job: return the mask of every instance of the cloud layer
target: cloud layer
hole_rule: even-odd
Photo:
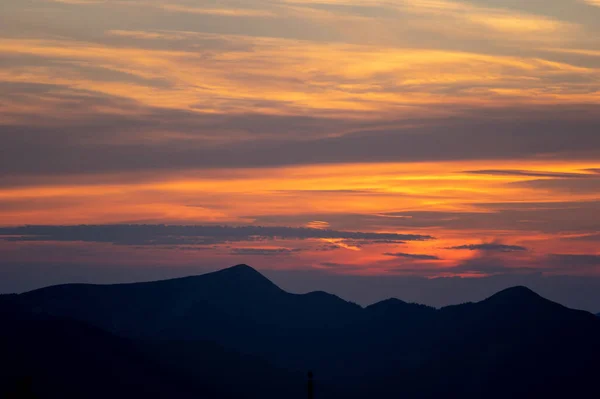
[[[270,239],[279,239],[283,240],[296,239],[320,239],[385,240],[396,240],[396,242],[433,240],[434,237],[427,235],[388,233],[355,232],[320,229],[270,226],[243,226],[153,225],[80,225],[78,226],[31,226],[9,227],[0,228],[0,239],[13,242],[24,241],[59,241],[107,243],[119,245],[171,245],[176,244],[207,245],[219,243],[242,241],[258,241]]]
[[[168,264],[174,267],[225,267],[252,256],[264,269],[313,270],[326,273],[378,276],[467,277],[531,273],[599,276],[597,237],[600,226],[600,8],[595,0],[506,1],[502,0],[314,0],[286,1],[252,0],[205,2],[184,0],[3,0],[0,24],[0,269],[15,270],[13,265],[49,264],[59,275],[60,265],[121,268],[122,276],[140,276],[137,270]]]

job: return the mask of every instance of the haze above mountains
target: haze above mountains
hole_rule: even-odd
[[[2,373],[3,387],[24,379],[30,380],[29,388],[41,397],[172,397],[174,391],[180,397],[234,398],[249,397],[304,397],[305,372],[312,369],[317,377],[318,398],[355,397],[393,397],[432,398],[441,395],[466,398],[499,397],[526,398],[561,394],[578,398],[596,388],[597,360],[600,355],[600,319],[585,311],[572,310],[545,299],[525,287],[508,288],[483,301],[436,309],[395,299],[386,300],[364,308],[323,291],[300,295],[287,293],[249,266],[242,265],[199,276],[145,283],[110,285],[78,284],[55,286],[20,294],[0,296],[3,329],[0,334],[0,348],[5,356]]]

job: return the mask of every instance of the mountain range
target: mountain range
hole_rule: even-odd
[[[285,292],[248,265],[239,265],[221,271],[193,277],[145,283],[110,285],[71,284],[49,287],[18,295],[0,295],[1,320],[0,346],[3,356],[0,383],[10,391],[28,392],[41,398],[170,397],[237,398],[305,397],[305,375],[308,370],[314,371],[317,397],[430,398],[441,396],[467,398],[524,398],[561,395],[576,397],[595,392],[600,350],[600,319],[587,312],[569,309],[545,299],[525,287],[512,287],[481,301],[437,309],[392,298],[364,308],[323,291],[300,295]]]

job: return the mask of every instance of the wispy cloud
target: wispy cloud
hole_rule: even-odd
[[[587,178],[594,177],[594,174],[588,173],[557,172],[547,171],[519,170],[476,170],[472,171],[466,171],[463,173],[497,176],[513,176],[536,177],[564,178]]]
[[[291,255],[298,252],[303,251],[300,249],[274,248],[235,248],[230,251],[231,255],[248,256],[270,256]]]
[[[510,245],[491,243],[486,243],[482,244],[469,244],[445,248],[451,250],[459,250],[480,251],[503,252],[514,252],[525,251],[529,250],[526,247],[514,245]]]
[[[562,239],[564,239],[570,241],[579,241],[600,242],[600,233],[598,234],[588,234],[573,236],[567,237]]]
[[[511,185],[549,191],[560,192],[573,193],[590,194],[594,196],[600,191],[600,177],[597,175],[588,175],[592,178],[586,179],[539,179],[516,182],[511,183]]]
[[[192,7],[184,5],[172,4],[161,4],[159,7],[164,10],[171,12],[175,12],[210,15],[232,17],[273,17],[277,16],[273,12],[265,10],[234,8],[210,8]]]
[[[389,253],[385,253],[382,255],[394,257],[413,259],[416,260],[440,260],[440,258],[434,255],[420,254],[400,253],[401,252],[395,253],[391,253],[387,252]]]
[[[600,0],[581,0],[585,3],[593,6],[597,6],[600,7]]]

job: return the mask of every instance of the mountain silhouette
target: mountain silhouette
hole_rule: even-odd
[[[214,397],[245,397],[251,392],[265,391],[257,396],[292,396],[300,391],[306,370],[314,370],[321,397],[433,398],[442,395],[465,398],[536,397],[560,394],[575,396],[596,388],[593,382],[600,349],[600,319],[589,313],[570,309],[545,299],[525,287],[508,288],[480,302],[445,307],[441,309],[390,299],[364,308],[325,292],[315,292],[302,295],[287,293],[246,264],[199,276],[144,283],[109,285],[72,284],[50,287],[9,297],[15,313],[25,313],[38,320],[66,320],[73,325],[63,327],[86,340],[81,326],[101,332],[106,340],[123,346],[122,352],[128,360],[156,366],[165,376],[154,380],[169,387],[174,378],[185,379],[181,383],[191,395],[203,390]],[[239,391],[226,390],[226,386],[241,386]]]
[[[10,298],[0,298],[0,312],[3,326],[0,330],[0,351],[2,358],[0,365],[0,397],[36,397],[40,398],[79,397],[100,398],[110,396],[112,392],[120,392],[124,395],[141,395],[153,397],[167,397],[169,377],[163,373],[133,348],[127,340],[113,336],[101,330],[77,321],[35,316],[27,312]]]
[[[257,357],[245,356],[209,342],[136,341],[116,336],[83,322],[30,313],[15,301],[15,296],[0,296],[0,313],[2,317],[2,328],[0,332],[0,398],[137,398],[172,398],[175,391],[178,398],[238,398],[246,395],[276,399],[280,397],[298,398],[303,397],[301,388],[302,376],[274,368],[267,362]]]
[[[532,302],[537,301],[540,303],[545,301],[543,298],[529,288],[522,286],[517,286],[508,288],[497,293],[486,299],[488,303],[492,302],[510,304],[521,304],[524,302]]]

